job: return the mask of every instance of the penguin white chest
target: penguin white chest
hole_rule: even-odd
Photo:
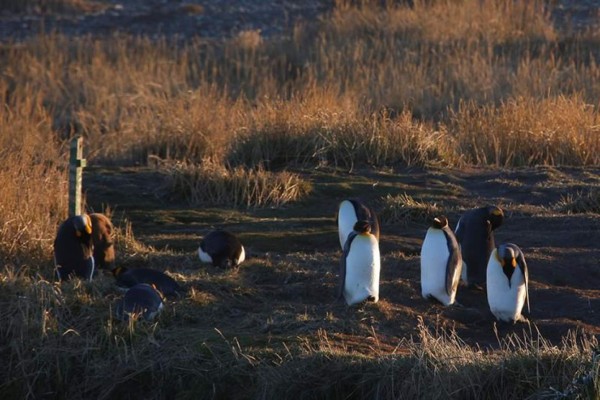
[[[359,235],[352,241],[350,249],[346,257],[346,272],[344,286],[344,297],[348,305],[356,304],[365,300],[370,299],[377,303],[379,296],[380,264],[380,254],[377,239],[372,235]]]
[[[509,286],[509,280],[493,253],[487,265],[487,296],[490,309],[493,315],[499,320],[510,322],[518,321],[521,317],[521,313],[526,299],[526,289],[524,276],[520,268],[515,268],[510,280]]]
[[[339,207],[338,218],[338,228],[340,244],[343,250],[346,241],[349,235],[353,230],[354,225],[357,221],[356,211],[353,204],[349,201],[346,200],[341,203]]]
[[[211,256],[207,253],[203,251],[201,247],[199,247],[198,250],[198,254],[201,261],[205,263],[212,263],[213,261]]]
[[[438,229],[429,228],[422,245],[420,261],[421,263],[421,283],[422,295],[424,298],[433,297],[445,305],[449,305],[454,303],[456,292],[448,294],[446,288],[446,280],[448,261],[450,257],[450,253],[446,237],[443,231]]]

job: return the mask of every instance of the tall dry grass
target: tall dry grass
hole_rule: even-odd
[[[51,254],[52,242],[59,221],[66,217],[67,209],[67,176],[60,144],[52,128],[52,117],[44,107],[41,96],[29,98],[11,98],[5,85],[0,85],[0,97],[5,104],[0,109],[0,154],[0,185],[1,189],[0,212],[0,258],[5,266],[29,267],[35,273],[37,263],[48,258],[47,254]]]
[[[290,38],[265,39],[256,31],[243,32],[230,40],[215,41],[132,38],[124,36],[107,38],[47,36],[2,49],[1,79],[15,97],[41,98],[59,138],[77,132],[86,135],[90,160],[113,163],[144,163],[148,155],[196,161],[206,158],[255,164],[257,159],[316,165],[323,162],[350,167],[355,164],[381,165],[443,163],[459,166],[464,160],[460,156],[473,133],[469,126],[477,116],[484,118],[500,113],[508,125],[520,126],[533,117],[538,125],[548,122],[532,109],[538,106],[564,120],[555,133],[561,138],[546,144],[541,156],[492,158],[485,149],[469,150],[468,162],[485,164],[586,163],[597,162],[574,151],[564,155],[558,143],[576,147],[581,145],[569,131],[568,115],[584,115],[586,124],[594,121],[600,85],[593,35],[585,38],[563,37],[553,25],[543,2],[485,1],[416,1],[413,5],[373,2],[338,2],[330,15],[317,25],[298,25]],[[511,135],[498,139],[505,154],[521,144]],[[592,142],[588,153],[597,154],[597,144]],[[498,130],[482,137],[503,134]]]

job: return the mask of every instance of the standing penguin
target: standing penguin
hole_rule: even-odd
[[[504,218],[504,213],[498,206],[487,206],[466,211],[459,220],[455,230],[456,238],[461,248],[463,263],[462,274],[462,279],[471,287],[482,286],[486,280],[486,268],[489,257],[492,251],[495,247],[494,235],[493,231],[497,228],[502,225]]]
[[[506,243],[493,250],[487,266],[487,296],[490,309],[494,316],[499,320],[510,322],[515,322],[521,319],[521,311],[526,301],[527,307],[529,313],[528,276],[528,268],[523,254],[521,250],[517,245],[510,243]]]
[[[245,251],[243,246],[237,237],[228,231],[222,230],[215,230],[206,235],[201,242],[198,250],[198,254],[201,261],[207,263],[212,263],[212,265],[223,268],[232,267],[236,267],[245,260]]]
[[[377,216],[373,210],[360,201],[355,199],[347,199],[349,200],[344,200],[339,204],[337,218],[340,244],[342,249],[344,249],[345,242],[352,231],[356,222],[360,220],[367,221],[371,227],[371,232],[379,242],[379,222]]]
[[[444,216],[439,216],[434,218],[431,225],[428,229],[422,245],[420,257],[421,265],[421,284],[422,296],[425,298],[433,297],[446,306],[454,304],[461,273],[462,263],[461,252],[453,232],[449,227],[447,218]]]
[[[156,316],[164,307],[161,293],[154,287],[144,283],[140,283],[130,288],[125,294],[123,298],[117,304],[115,310],[115,314],[117,318],[127,322],[130,318],[134,319],[141,318],[148,321],[153,320]]]
[[[344,296],[347,305],[352,305],[366,300],[370,301],[377,302],[379,298],[380,258],[379,246],[375,235],[371,233],[371,228],[368,221],[360,220],[355,223],[353,231],[349,235],[344,246],[344,251],[340,263],[340,288],[338,293],[338,297]]]
[[[54,242],[54,261],[58,280],[68,280],[73,275],[77,276],[83,279],[91,280],[94,272],[94,267],[92,229],[92,223],[89,215],[84,214],[70,217],[63,222],[59,227]]]
[[[112,269],[115,261],[115,252],[113,240],[113,226],[110,220],[106,215],[99,213],[93,213],[89,215],[92,223],[92,236],[94,248],[93,254],[96,266],[100,269]]]
[[[112,270],[113,276],[115,277],[117,286],[124,288],[130,288],[140,283],[146,283],[155,286],[164,296],[173,296],[183,291],[179,284],[171,277],[160,271],[147,268],[140,268],[130,269],[120,266]]]

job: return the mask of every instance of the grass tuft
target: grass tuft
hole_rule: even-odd
[[[249,169],[242,167],[228,168],[207,159],[200,164],[177,162],[166,163],[164,171],[168,177],[167,185],[169,192],[181,195],[192,205],[227,205],[233,207],[279,207],[288,203],[298,201],[305,197],[311,190],[310,184],[301,178],[298,174],[285,171],[279,172],[270,172],[259,166],[257,169]]]
[[[383,203],[383,207],[380,213],[380,217],[383,223],[388,224],[402,224],[406,225],[413,222],[426,223],[430,221],[435,216],[441,214],[441,208],[435,203],[428,203],[417,200],[405,193],[399,195],[393,196],[389,194],[382,199]]]
[[[575,193],[567,193],[566,195],[562,195],[559,201],[554,206],[554,208],[561,212],[569,214],[588,213],[600,213],[600,190],[594,188],[584,191],[579,191]]]

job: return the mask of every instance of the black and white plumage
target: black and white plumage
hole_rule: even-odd
[[[116,267],[112,272],[116,280],[117,287],[126,288],[130,288],[140,283],[144,283],[152,285],[164,295],[167,296],[172,296],[183,292],[181,286],[172,278],[161,271],[148,268],[140,268],[130,269],[123,267]]]
[[[338,297],[343,297],[348,305],[356,304],[366,300],[376,302],[378,301],[379,297],[380,263],[380,255],[378,242],[375,236],[371,232],[370,224],[366,221],[360,220],[355,223],[353,231],[349,235],[345,243],[343,254],[340,261],[340,281]]]
[[[357,221],[361,220],[366,221],[370,224],[371,232],[379,242],[380,231],[378,219],[376,213],[369,207],[362,202],[356,199],[346,199],[339,203],[338,210],[337,219],[339,238],[341,248],[343,249],[346,241],[351,232],[352,232]]]
[[[116,318],[125,321],[132,319],[140,319],[152,321],[164,307],[161,293],[152,286],[145,283],[141,283],[132,287],[127,291],[122,299],[117,302],[115,310],[115,314]]]
[[[463,263],[461,278],[470,286],[483,286],[486,281],[486,268],[489,257],[495,247],[494,230],[501,226],[504,220],[504,213],[498,206],[487,206],[470,210],[464,213],[457,224],[455,231],[456,238],[461,248]]]
[[[452,305],[455,301],[458,286],[462,267],[462,259],[460,249],[457,241],[453,233],[448,224],[448,219],[444,216],[439,216],[434,218],[430,227],[429,227],[422,245],[420,257],[421,275],[421,291],[424,298],[434,298],[446,306]]]
[[[223,268],[236,267],[245,260],[245,250],[239,239],[233,234],[224,230],[213,230],[203,238],[198,249],[198,254],[201,261],[206,263],[210,263],[214,266]]]
[[[522,319],[521,313],[525,302],[529,313],[529,297],[528,290],[529,274],[527,265],[522,251],[517,245],[510,243],[506,243],[493,250],[487,266],[487,296],[490,309],[494,316],[499,320],[507,322],[515,322]]]
[[[83,214],[70,217],[63,222],[59,227],[54,242],[54,261],[58,280],[67,280],[74,276],[91,281],[93,276],[95,264],[93,254],[92,223],[88,214]]]

